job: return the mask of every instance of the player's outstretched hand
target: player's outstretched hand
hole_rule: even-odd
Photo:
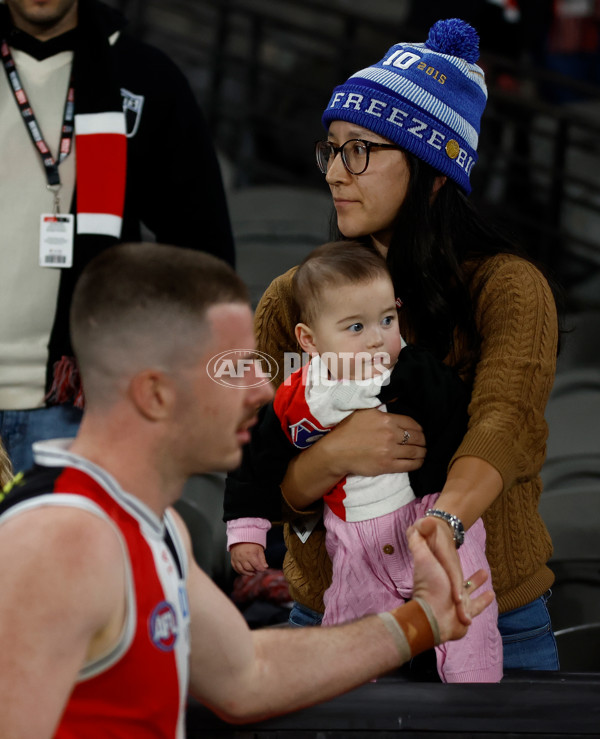
[[[484,610],[493,600],[493,593],[489,589],[475,598],[472,594],[487,580],[487,573],[483,570],[470,574],[463,583],[458,601],[453,594],[453,580],[456,576],[455,563],[460,567],[454,544],[450,538],[436,535],[437,525],[434,520],[427,518],[419,521],[408,531],[408,541],[414,560],[414,584],[413,595],[425,599],[432,608],[438,623],[442,642],[462,638],[466,633],[471,620]]]

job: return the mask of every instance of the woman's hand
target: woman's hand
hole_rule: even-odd
[[[340,478],[348,474],[371,476],[388,473],[409,472],[420,468],[426,455],[426,442],[421,426],[411,418],[406,416],[382,412],[376,409],[356,411],[346,418],[326,437],[332,446],[332,453],[338,459],[341,465]]]
[[[325,436],[291,461],[281,487],[284,498],[295,510],[302,510],[309,507],[329,491],[339,480],[348,475],[374,476],[387,473],[409,472],[420,468],[426,455],[426,442],[421,426],[410,417],[382,412],[376,409],[355,411]]]

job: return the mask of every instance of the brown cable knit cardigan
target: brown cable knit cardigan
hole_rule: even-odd
[[[475,316],[482,348],[473,371],[473,389],[469,412],[469,428],[451,463],[460,456],[475,456],[486,460],[500,472],[504,483],[503,492],[483,515],[487,536],[487,553],[500,613],[523,606],[543,594],[553,584],[554,576],[546,564],[552,553],[551,540],[538,511],[541,484],[539,473],[545,458],[547,427],[544,417],[545,406],[554,380],[558,331],[555,303],[547,281],[533,265],[519,257],[503,254],[463,266],[475,301]],[[317,611],[323,611],[322,595],[330,583],[331,565],[325,549],[323,526],[318,527],[303,545],[287,523],[284,528],[287,551],[284,568],[292,596],[297,601]],[[284,351],[299,351],[294,336],[294,327],[298,320],[291,290],[293,268],[272,282],[257,307],[255,321],[258,349],[274,357],[281,368],[276,383],[282,382],[283,355]],[[403,336],[410,341],[410,330],[402,325]],[[456,358],[448,357],[447,362],[454,365]]]

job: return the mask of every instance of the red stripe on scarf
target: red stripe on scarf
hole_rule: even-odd
[[[126,177],[126,159],[127,143],[125,134],[103,133],[96,133],[76,136],[77,176],[77,213],[88,213],[108,214],[122,217],[124,205]]]

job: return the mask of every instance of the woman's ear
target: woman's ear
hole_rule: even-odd
[[[432,191],[432,198],[434,198],[437,193],[446,182],[447,181],[447,177],[443,175],[438,175],[435,179],[433,184]]]
[[[295,327],[295,335],[297,340],[303,351],[311,355],[318,352],[315,343],[314,335],[311,329],[305,323],[298,323]]]

